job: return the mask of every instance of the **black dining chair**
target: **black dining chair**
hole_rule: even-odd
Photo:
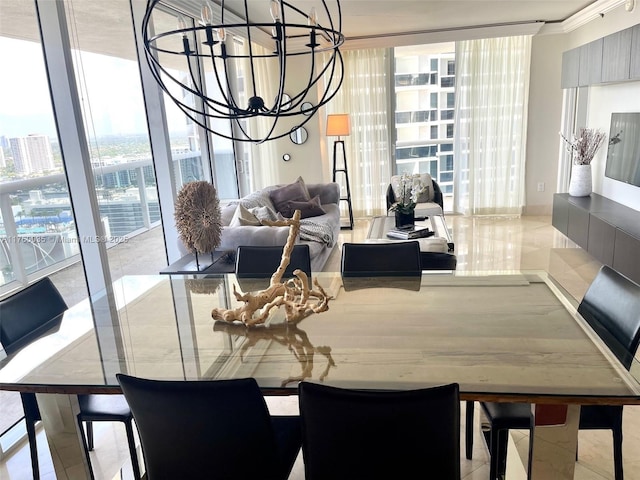
[[[414,241],[406,242],[374,243],[344,243],[342,247],[341,272],[343,277],[365,277],[388,276],[421,276],[422,272],[421,268],[419,243]]]
[[[117,373],[117,378],[135,419],[140,436],[148,480],[172,480],[180,478],[212,478],[242,480],[287,480],[301,446],[300,422],[298,416],[271,416],[257,382],[253,378],[205,381],[167,381],[144,379]]]
[[[452,384],[423,389],[403,391],[372,391],[345,389],[301,381],[299,385],[299,403],[302,428],[302,448],[306,480],[336,480],[382,478],[432,478],[442,480],[460,480],[460,419],[459,388],[457,384]]]
[[[238,246],[236,253],[236,275],[240,288],[245,291],[253,291],[268,288],[270,278],[280,264],[283,252],[283,246]],[[293,247],[288,265],[282,279],[292,278],[294,270],[299,269],[306,273],[307,277],[311,282],[311,263],[309,246],[305,244],[298,244]]]
[[[22,290],[0,301],[0,341],[7,354],[12,354],[44,333],[58,327],[64,313],[68,307],[59,292],[49,278],[45,277]],[[131,423],[132,417],[123,396],[97,395],[79,395],[80,410],[79,419],[86,421],[117,421],[124,422],[126,426],[134,474],[140,479],[140,472],[135,451],[135,443],[132,433]],[[33,477],[38,480],[39,474],[35,424],[42,419],[35,394],[20,392],[30,450]],[[93,431],[90,423],[87,423],[88,433],[84,448],[93,449]],[[114,397],[106,400],[102,397]]]
[[[607,266],[603,266],[589,287],[578,307],[578,312],[598,335],[625,368],[630,369],[640,342],[640,286],[626,277]],[[531,424],[531,405],[527,403],[512,403],[480,402],[480,406],[491,426],[489,435],[490,467],[490,476],[492,480],[505,473],[508,435],[508,429],[529,429]],[[587,405],[581,407],[579,429],[586,430],[611,430],[613,438],[614,476],[615,480],[623,480],[622,441],[623,437],[622,426],[623,406]],[[473,430],[473,423],[468,421],[466,428],[466,442],[467,448],[472,444]],[[467,402],[467,409],[473,408],[473,402]]]
[[[283,252],[283,246],[238,246],[236,254],[236,276],[246,278],[270,278],[280,264]],[[305,244],[298,244],[293,247],[290,257],[289,264],[286,269],[284,275],[285,278],[293,277],[293,271],[299,269],[306,273],[306,275],[311,279],[311,264],[309,246]]]

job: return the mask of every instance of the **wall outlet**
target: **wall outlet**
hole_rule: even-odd
[[[540,192],[544,192],[545,190],[545,183],[543,182],[539,182],[537,185],[537,191]]]

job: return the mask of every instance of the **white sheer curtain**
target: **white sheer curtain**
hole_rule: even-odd
[[[353,212],[355,217],[379,215],[386,213],[385,193],[390,180],[391,164],[388,117],[389,113],[389,63],[391,59],[391,51],[386,49],[349,50],[343,52],[345,76],[342,86],[337,94],[326,106],[327,114],[336,113],[349,113],[351,122],[351,136],[344,137]],[[329,137],[326,150],[332,155],[334,138]]]
[[[278,182],[276,168],[273,160],[276,156],[275,142],[270,141],[260,144],[256,144],[249,142],[242,142],[242,145],[235,145],[238,150],[237,155],[241,155],[243,167],[248,169],[247,175],[249,183],[247,191],[241,193],[246,194],[276,183]],[[265,61],[255,61],[253,66],[255,76],[256,90],[262,96],[267,99],[275,98],[278,90],[279,70],[277,62]],[[238,62],[235,66],[236,71],[232,73],[243,79],[244,93],[241,104],[246,105],[249,97],[254,95],[251,76],[251,66],[248,58]],[[269,131],[272,121],[262,118],[251,118],[246,123],[246,128],[256,136],[264,135]],[[242,42],[236,41],[228,41],[227,46],[234,49],[235,54],[249,55],[249,43],[245,38]],[[252,47],[255,56],[265,55],[269,53],[265,48],[253,42]]]
[[[455,152],[456,156],[455,199],[455,211],[469,215],[521,214],[525,197],[525,169],[527,118],[531,44],[531,36],[508,37],[456,42],[456,130]]]

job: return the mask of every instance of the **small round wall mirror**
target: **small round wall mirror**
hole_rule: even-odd
[[[281,100],[280,109],[284,111],[290,109],[291,107],[292,101],[291,103],[291,98],[288,94],[284,93],[283,94]],[[277,96],[275,100],[277,104]]]
[[[313,104],[309,102],[305,102],[301,105],[300,109],[303,114],[307,116],[311,115],[313,111]]]
[[[282,157],[283,161],[287,162],[291,160],[291,155],[287,153],[284,153]]]
[[[303,127],[298,127],[290,132],[290,138],[293,143],[297,145],[300,145],[306,142],[308,135],[308,134],[307,130]]]

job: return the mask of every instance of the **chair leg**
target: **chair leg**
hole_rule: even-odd
[[[490,432],[489,450],[490,456],[490,480],[495,480],[504,478],[506,470],[506,460],[508,437],[508,429],[497,430],[492,428]]]
[[[84,428],[83,422],[78,416],[77,421],[78,428],[82,439],[82,444],[87,463],[91,472],[93,472],[90,454],[89,455],[88,440],[87,435]],[[89,426],[91,422],[87,422],[87,430],[89,430]],[[91,429],[91,441],[93,441],[93,433]],[[93,473],[92,474],[92,479],[93,477]]]
[[[498,437],[498,448],[496,456],[496,466],[499,479],[504,479],[506,475],[506,468],[507,452],[508,444],[509,430],[505,429],[497,431]]]
[[[39,468],[37,446],[36,439],[35,424],[25,419],[27,433],[30,451],[32,467],[32,471],[34,480],[38,480],[40,478],[39,473]]]
[[[128,441],[134,477],[137,480],[141,479],[141,475],[139,463],[136,449],[135,438],[132,426],[132,421],[127,421],[129,422],[124,422]]]
[[[621,424],[620,426],[612,429],[613,435],[614,478],[616,480],[623,480],[623,470],[622,447],[622,429]]]
[[[474,409],[475,403],[472,401],[466,401],[466,413],[465,436],[465,442],[466,458],[470,460],[472,457],[473,444],[474,426]]]
[[[91,421],[87,421],[86,423],[86,427],[87,447],[88,451],[93,451],[94,449],[94,441],[93,424]]]

